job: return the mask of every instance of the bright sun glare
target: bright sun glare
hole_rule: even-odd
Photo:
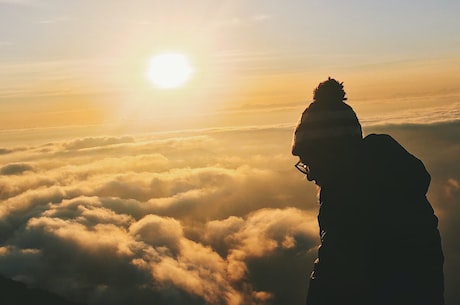
[[[148,70],[148,79],[157,87],[167,89],[177,88],[183,85],[192,77],[193,69],[188,59],[184,54],[178,53],[163,53],[155,56],[151,59]]]

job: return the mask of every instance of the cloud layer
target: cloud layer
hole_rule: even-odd
[[[303,303],[306,294],[307,280],[318,243],[316,216],[317,208],[315,187],[305,181],[292,165],[296,160],[290,156],[291,129],[280,128],[211,131],[197,134],[108,137],[91,137],[20,148],[6,147],[0,150],[0,274],[53,291],[77,301],[89,304],[149,304],[156,303],[179,304],[272,304]],[[440,218],[446,257],[446,283],[449,300],[460,300],[453,288],[460,270],[460,245],[454,237],[459,228],[456,220],[460,207],[460,159],[460,122],[447,124],[375,127],[372,131],[391,133],[412,152],[424,160],[433,177],[430,198]]]

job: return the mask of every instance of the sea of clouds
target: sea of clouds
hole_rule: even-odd
[[[293,166],[297,160],[290,155],[292,126],[268,126],[255,128],[212,129],[197,131],[126,136],[105,136],[85,137],[39,144],[7,146],[0,149],[0,274],[62,295],[70,299],[87,304],[211,304],[215,305],[264,304],[303,304],[308,286],[308,278],[319,242],[316,215],[318,206],[315,185],[307,182]],[[422,160],[432,175],[429,198],[439,218],[445,254],[446,293],[448,304],[460,303],[460,294],[454,285],[460,281],[460,242],[456,236],[460,228],[460,121],[427,124],[366,126],[365,132],[389,133],[411,152]]]

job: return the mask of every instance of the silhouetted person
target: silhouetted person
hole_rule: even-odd
[[[318,218],[320,231],[321,244],[311,277],[306,305],[443,305],[443,256],[437,218],[426,196],[431,178],[421,161],[408,152],[389,135],[370,134],[363,139],[361,126],[352,108],[347,104],[342,84],[330,78],[314,89],[314,101],[305,109],[295,130],[292,153],[301,159],[295,166],[320,187],[320,205]]]

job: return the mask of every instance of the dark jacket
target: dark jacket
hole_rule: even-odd
[[[307,305],[331,305],[335,304],[366,305],[443,305],[443,257],[439,232],[437,228],[438,220],[426,196],[430,180],[430,176],[421,161],[409,153],[390,136],[373,134],[364,138],[351,166],[338,171],[335,185],[322,186],[320,194],[320,208],[318,219],[320,228],[321,244],[310,283]]]

